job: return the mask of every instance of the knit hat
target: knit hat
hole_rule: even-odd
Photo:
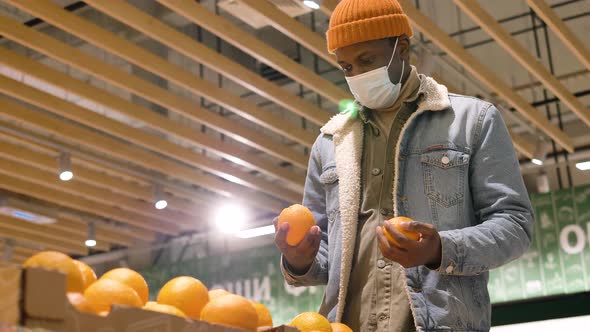
[[[398,36],[405,34],[411,38],[413,34],[412,29],[408,19],[397,0],[342,0],[336,7],[331,16],[327,37],[328,51],[332,53],[339,48],[366,41],[381,39]]]

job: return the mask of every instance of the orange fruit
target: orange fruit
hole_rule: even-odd
[[[183,276],[172,279],[163,286],[158,295],[157,302],[160,304],[166,304],[171,305],[179,309],[190,318],[195,319],[200,319],[201,311],[203,308],[209,301],[208,291],[205,285],[197,279],[186,276]]]
[[[44,251],[38,253],[27,259],[23,265],[24,268],[33,267],[39,267],[50,270],[56,270],[66,274],[67,286],[67,292],[78,292],[80,293],[84,291],[84,277],[80,270],[71,258],[65,254],[53,251]]]
[[[78,311],[88,313],[94,314],[98,314],[99,313],[97,309],[93,307],[93,305],[86,299],[82,293],[76,293],[68,292],[67,295],[69,301]]]
[[[182,311],[175,307],[170,305],[164,304],[160,304],[156,302],[152,301],[150,301],[146,303],[147,304],[143,307],[146,311],[147,310],[163,313],[180,317],[185,318],[187,317]]]
[[[286,241],[289,245],[294,246],[298,245],[305,237],[309,231],[315,224],[315,219],[312,212],[307,208],[299,204],[295,204],[282,210],[278,218],[277,227],[280,227],[284,223],[288,223],[290,227],[286,237]]]
[[[118,281],[132,288],[136,291],[139,296],[141,300],[143,305],[148,302],[149,292],[147,283],[143,277],[137,272],[127,268],[116,268],[102,275],[100,279],[109,279],[113,280]]]
[[[331,323],[332,329],[333,332],[354,332],[348,326],[342,323]]]
[[[258,315],[258,327],[272,327],[273,325],[273,321],[270,312],[266,306],[260,303],[254,302],[252,302],[252,304],[256,310]]]
[[[106,311],[110,311],[111,306],[114,304],[125,305],[135,307],[142,307],[143,304],[139,296],[135,290],[129,286],[118,281],[110,279],[103,279],[101,278],[86,289],[84,295],[94,308],[96,308],[99,312]]]
[[[74,260],[74,262],[82,273],[84,280],[84,289],[85,289],[97,280],[96,274],[95,273],[93,269],[85,263],[81,261],[77,260]]]
[[[394,227],[399,232],[407,238],[413,241],[418,241],[420,238],[420,233],[412,231],[408,231],[404,229],[400,226],[400,223],[405,222],[410,222],[414,220],[406,217],[395,217],[385,221]],[[386,237],[390,243],[395,245],[400,246],[397,242],[389,233],[383,224],[382,229]]]
[[[315,331],[328,332],[332,332],[332,327],[329,321],[325,317],[318,313],[314,312],[306,312],[299,315],[292,320],[288,325],[294,327],[298,328],[302,332],[310,332]]]
[[[201,313],[201,320],[213,323],[241,328],[253,332],[257,331],[258,323],[258,315],[257,311],[250,301],[239,295],[230,294],[218,298],[208,303],[203,309]]]
[[[209,301],[211,301],[218,298],[219,297],[231,294],[231,293],[223,289],[213,289],[208,292],[209,297]]]

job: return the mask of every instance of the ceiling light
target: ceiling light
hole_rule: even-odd
[[[241,231],[245,224],[247,220],[247,212],[245,208],[239,205],[234,205],[233,204],[229,205],[222,206],[216,211],[215,218],[215,223],[218,229],[222,232],[226,234],[236,234]]]
[[[36,224],[41,225],[51,224],[56,222],[55,218],[45,215],[43,215],[38,212],[32,212],[40,210],[36,209],[29,210],[29,206],[21,204],[16,200],[10,198],[4,197],[0,197],[0,215],[4,215],[22,220],[22,221]]]
[[[532,163],[536,165],[541,166],[543,165],[547,155],[547,146],[542,140],[538,140],[537,142],[535,151],[532,159]]]
[[[577,168],[582,171],[590,170],[590,161],[586,161],[584,162],[580,162],[576,164],[576,168]]]
[[[86,242],[85,240],[85,245],[88,247],[92,247],[96,246],[97,243],[96,238],[96,231],[94,222],[89,222],[88,225],[88,234]]]
[[[312,9],[316,10],[320,8],[320,6],[317,1],[309,0],[304,0],[303,3],[308,7]]]
[[[160,184],[155,184],[154,187],[154,205],[156,209],[161,210],[166,208],[168,204],[164,197],[164,195],[162,187]]]
[[[71,159],[69,153],[60,153],[59,160],[59,176],[60,180],[64,181],[68,181],[72,179],[74,175],[72,171],[71,164]]]
[[[237,237],[245,239],[273,234],[275,233],[275,229],[274,225],[267,225],[269,226],[265,226],[244,230],[237,233]]]

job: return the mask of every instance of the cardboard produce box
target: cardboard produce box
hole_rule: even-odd
[[[16,266],[3,263],[0,263],[0,323],[15,325],[20,322],[20,313],[19,304],[21,296],[21,290],[20,283],[22,270]]]
[[[30,268],[23,270],[18,266],[3,264],[0,269],[0,331],[4,332],[4,327],[9,331],[43,331],[48,330],[58,332],[200,332],[245,332],[240,329],[191,320],[169,315],[135,308],[120,306],[114,306],[107,317],[78,312],[69,302],[66,295],[66,277],[63,273],[36,268]],[[298,330],[291,327],[282,326],[271,329],[266,332],[297,332]]]

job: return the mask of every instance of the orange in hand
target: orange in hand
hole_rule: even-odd
[[[277,224],[278,228],[284,223],[289,223],[289,229],[286,238],[286,242],[291,246],[296,246],[303,240],[309,231],[315,224],[315,219],[311,211],[307,208],[299,204],[295,204],[285,209],[280,213]]]
[[[413,220],[409,218],[405,217],[395,217],[384,222],[388,223],[396,229],[400,233],[410,240],[414,241],[418,241],[420,238],[420,233],[412,231],[408,231],[402,228],[400,224],[403,222],[412,222]],[[383,232],[390,243],[395,245],[399,247],[400,245],[389,233],[386,228],[384,223],[382,227]]]

